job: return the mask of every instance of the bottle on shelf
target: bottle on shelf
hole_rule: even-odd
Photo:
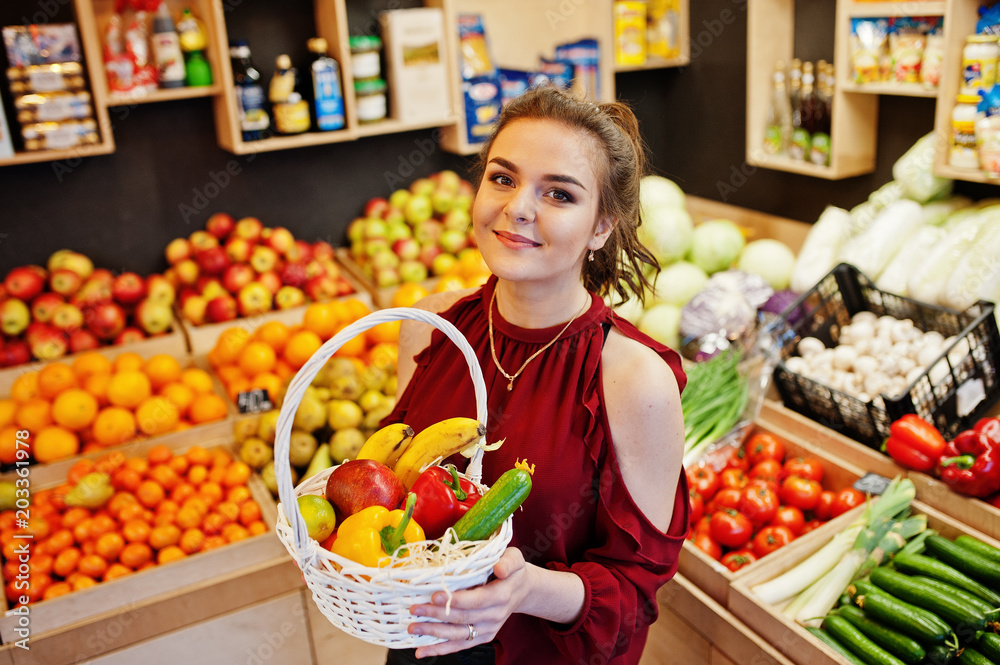
[[[976,131],[976,124],[979,116],[978,107],[980,96],[969,89],[963,89],[957,97],[957,102],[952,111],[952,115],[949,158],[949,163],[952,167],[967,169],[980,169],[980,164]]]
[[[270,82],[268,98],[271,104],[275,131],[280,134],[295,134],[308,131],[311,123],[308,103],[302,97],[301,93],[297,90],[298,84],[297,70],[292,65],[290,57],[286,54],[281,54],[276,57],[276,68]]]
[[[784,61],[777,61],[772,78],[772,89],[771,102],[767,112],[763,148],[765,153],[773,155],[782,154],[787,150],[792,128],[792,111],[788,93],[785,84],[785,65]]]
[[[313,38],[307,41],[307,47],[313,57],[310,67],[312,86],[312,112],[314,126],[321,131],[341,130],[345,124],[344,104],[341,86],[341,80],[338,62],[327,54],[328,44],[324,38]]]
[[[213,78],[211,68],[204,55],[207,44],[206,30],[200,20],[195,17],[190,8],[185,7],[177,26],[180,48],[184,55],[185,65],[185,80],[187,86],[207,86],[212,84]]]
[[[808,160],[810,155],[814,118],[818,101],[814,89],[815,78],[813,62],[804,62],[803,68],[799,123],[793,129],[789,149],[789,157],[798,160]]]
[[[186,73],[178,35],[169,8],[165,2],[160,2],[153,20],[152,42],[154,59],[159,73],[159,87],[164,88],[176,88],[184,86]]]
[[[261,140],[270,126],[270,118],[267,112],[265,95],[260,80],[260,73],[252,64],[250,48],[244,40],[232,42],[230,49],[239,121],[243,141]]]
[[[793,58],[789,70],[789,98],[791,107],[792,121],[793,128],[800,123],[801,111],[801,89],[802,63],[799,58]]]
[[[813,123],[808,160],[814,164],[822,166],[828,166],[830,161],[830,144],[832,92],[829,87],[831,79],[830,71],[833,67],[822,60],[817,63],[817,84],[814,88],[813,94],[815,101],[813,115]]]

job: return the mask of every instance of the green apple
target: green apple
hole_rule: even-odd
[[[389,196],[389,203],[392,208],[401,210],[405,208],[406,204],[411,197],[411,193],[406,189],[397,189]]]
[[[433,206],[429,195],[421,194],[413,196],[408,200],[404,210],[404,215],[407,222],[413,225],[429,220],[433,214]]]

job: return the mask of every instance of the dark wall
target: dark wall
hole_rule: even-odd
[[[80,164],[48,163],[0,168],[0,274],[17,264],[43,262],[50,253],[65,246],[85,252],[99,264],[116,270],[157,271],[167,267],[161,252],[169,240],[200,228],[211,211],[226,211],[236,216],[256,215],[268,225],[285,225],[305,240],[324,238],[341,245],[346,226],[370,197],[389,194],[400,176],[406,181],[448,167],[464,172],[470,160],[437,150],[434,130],[366,138],[354,142],[236,157],[217,147],[210,99],[198,99],[111,109],[117,152],[83,160]],[[653,156],[655,170],[676,180],[688,193],[811,222],[828,202],[851,208],[891,178],[891,164],[933,125],[934,100],[884,96],[880,101],[877,172],[839,182],[747,167],[744,160],[746,0],[691,0],[692,61],[689,67],[617,75],[618,96],[634,105]],[[277,3],[267,0],[233,0],[227,18],[230,36],[249,39],[258,68],[269,78],[274,55],[283,51],[304,59],[304,42],[312,33],[312,3],[306,0]],[[832,58],[832,0],[800,4],[797,55],[806,59]],[[352,33],[363,32],[376,0],[350,1]]]

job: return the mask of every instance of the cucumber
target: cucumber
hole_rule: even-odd
[[[866,582],[855,582],[854,585],[858,590],[855,603],[864,610],[868,617],[882,624],[895,629],[925,644],[942,643],[952,632],[951,628],[937,615],[899,599]]]
[[[805,629],[815,637],[841,656],[845,660],[851,665],[868,665],[865,662],[857,657],[838,642],[825,631],[819,628],[808,626]]]
[[[953,661],[956,652],[951,648],[942,644],[939,644],[928,647],[927,651],[927,655],[924,661],[925,665],[947,665]]]
[[[980,652],[985,656],[997,662],[1000,662],[1000,635],[993,633],[983,633],[978,638],[977,645]]]
[[[471,541],[487,539],[523,502],[531,491],[531,475],[522,468],[514,468],[505,472],[497,481],[452,527],[460,541],[465,540]]]
[[[876,622],[871,619],[859,608],[852,606],[844,606],[837,609],[837,613],[848,621],[860,631],[878,645],[907,664],[915,665],[925,658],[926,651],[920,644],[911,638]]]
[[[996,665],[993,661],[970,647],[964,647],[961,651],[957,662],[961,665]]]
[[[929,552],[934,556],[976,580],[994,589],[1000,588],[1000,567],[996,563],[972,550],[966,548],[940,536],[927,537],[926,544]]]
[[[972,536],[963,534],[956,537],[954,542],[960,546],[973,551],[986,558],[994,561],[995,565],[1000,565],[1000,549],[986,543]]]
[[[857,628],[844,618],[835,614],[831,614],[823,618],[822,626],[831,636],[869,665],[905,665],[902,661],[880,647],[866,636]]]
[[[970,627],[980,631],[986,627],[986,617],[984,613],[989,607],[985,602],[970,594],[945,583],[927,578],[918,579],[888,568],[877,568],[870,574],[870,580],[879,588],[905,601],[932,612],[943,619],[954,628]]]
[[[951,566],[937,559],[919,554],[913,554],[907,555],[897,554],[893,561],[897,569],[909,574],[918,574],[937,579],[969,592],[990,603],[994,607],[1000,607],[1000,595]]]

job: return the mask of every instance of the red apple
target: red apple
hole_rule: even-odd
[[[304,289],[307,296],[314,301],[325,301],[336,297],[338,292],[338,287],[336,282],[325,274],[311,278],[307,281]]]
[[[106,282],[102,279],[95,279],[92,275],[68,301],[83,310],[104,302],[108,302],[112,300],[112,290],[110,282]]]
[[[198,264],[194,260],[189,258],[181,261],[174,266],[180,284],[191,285],[195,284],[200,275],[200,269]]]
[[[70,333],[68,343],[70,353],[77,353],[96,349],[100,346],[100,342],[94,334],[89,330],[85,328],[78,328]]]
[[[389,201],[383,197],[376,197],[369,199],[364,208],[364,215],[367,217],[381,217],[385,209],[389,207]]]
[[[332,245],[325,241],[318,241],[312,245],[312,258],[320,260],[333,260],[335,256],[335,251]]]
[[[29,308],[25,302],[17,298],[9,298],[0,303],[0,331],[11,338],[19,335],[26,330],[31,322],[31,313]]]
[[[274,296],[283,285],[279,273],[273,270],[271,270],[259,274],[256,281],[257,281],[264,285]]]
[[[240,315],[244,317],[249,317],[266,312],[271,311],[273,294],[264,285],[259,282],[250,282],[241,289],[238,294],[237,299]]]
[[[125,328],[122,332],[117,335],[113,341],[113,344],[120,345],[131,344],[145,340],[147,336],[143,332],[142,330],[133,326]]]
[[[283,284],[288,286],[301,287],[305,284],[308,278],[307,267],[303,262],[288,262],[281,271],[280,275]]]
[[[306,241],[302,240],[296,240],[294,246],[286,255],[289,261],[298,261],[306,263],[314,258],[314,246]]]
[[[336,467],[328,479],[325,491],[326,498],[332,503],[337,513],[338,523],[343,519],[373,505],[380,505],[390,510],[397,509],[406,497],[407,492],[401,481],[389,467],[374,460],[349,460]]]
[[[76,273],[80,277],[81,281],[87,279],[94,271],[94,265],[90,258],[83,254],[71,250],[63,249],[52,254],[48,259],[47,266],[50,273],[58,269],[63,268],[71,270]]]
[[[374,281],[379,288],[385,288],[398,285],[402,280],[397,266],[376,269],[374,276]]]
[[[302,289],[292,286],[282,286],[274,296],[274,303],[277,309],[282,310],[300,306],[306,304],[306,296]]]
[[[172,310],[170,305],[155,301],[147,298],[141,301],[137,306],[135,312],[135,319],[143,331],[149,335],[153,335],[165,332],[169,330],[172,322]]]
[[[433,219],[427,219],[417,224],[414,228],[414,237],[420,242],[422,246],[437,243],[444,229],[443,223]]]
[[[256,276],[255,271],[246,263],[231,263],[222,275],[222,283],[225,289],[231,293],[236,294],[245,286],[254,280]]]
[[[442,253],[442,249],[437,244],[430,244],[422,247],[420,254],[419,259],[429,270],[431,269],[435,258]]]
[[[103,268],[96,268],[86,280],[88,282],[96,282],[110,289],[114,279],[114,275],[110,270]]]
[[[287,254],[290,249],[294,246],[296,241],[294,236],[290,230],[281,226],[263,230],[262,235],[263,244],[273,249],[277,253],[282,255]]]
[[[278,255],[273,248],[262,245],[258,245],[253,248],[249,261],[250,264],[257,273],[263,273],[274,269],[277,263]]]
[[[355,289],[351,283],[344,277],[342,276],[335,279],[338,289],[337,296],[343,296],[355,293]]]
[[[3,285],[8,295],[17,298],[26,302],[30,301],[43,291],[45,287],[47,272],[39,266],[21,266],[13,268],[4,279]]]
[[[199,252],[195,255],[200,269],[203,274],[216,275],[221,275],[230,264],[229,256],[222,247],[216,246]]]
[[[232,236],[225,242],[225,250],[232,263],[241,262],[245,263],[249,261],[253,246],[251,242],[244,238],[236,236]]]
[[[198,253],[220,246],[219,239],[207,231],[201,230],[193,232],[189,237],[189,241],[192,247],[192,251],[196,256]]]
[[[342,278],[342,274],[340,266],[333,261],[324,261],[321,265],[325,274],[332,279],[338,280]]]
[[[46,323],[50,321],[56,307],[64,302],[63,297],[58,294],[51,292],[46,292],[40,294],[31,301],[31,311],[32,319]]]
[[[112,285],[112,296],[116,302],[127,307],[134,305],[144,298],[147,293],[147,288],[145,280],[135,272],[124,272],[116,277]]]
[[[172,282],[163,275],[153,273],[146,279],[147,293],[148,299],[168,305],[172,305],[176,297],[176,290]]]
[[[71,333],[76,330],[82,328],[84,321],[84,316],[82,311],[74,305],[69,303],[62,303],[56,307],[51,319],[51,325],[57,329],[67,333]]]
[[[22,339],[14,339],[7,342],[0,356],[0,366],[9,367],[24,364],[30,362],[32,356],[30,347],[27,341]]]
[[[416,260],[420,254],[421,244],[414,238],[403,238],[395,241],[392,245],[392,250],[400,259],[405,261],[410,260]]]
[[[232,320],[237,317],[238,308],[236,299],[230,294],[226,293],[211,299],[207,303],[205,313],[205,320],[212,323],[223,322]]]
[[[33,356],[40,360],[51,360],[64,356],[68,349],[68,336],[63,332],[42,323],[43,328],[36,331],[28,342]]]
[[[218,212],[211,215],[206,223],[206,230],[211,234],[221,241],[229,235],[234,230],[236,222],[232,216],[226,213]]]
[[[194,325],[202,325],[206,320],[207,300],[203,297],[196,294],[182,300],[181,311],[184,318]]]
[[[126,327],[126,314],[121,306],[113,302],[105,302],[96,305],[83,313],[87,326],[100,340],[110,342]]]
[[[79,290],[82,285],[83,281],[78,273],[68,268],[58,268],[50,273],[49,284],[51,290],[67,298],[69,298]]]
[[[193,249],[188,239],[182,237],[178,237],[170,241],[165,249],[165,255],[166,259],[170,265],[175,265],[181,261],[193,257]]]
[[[191,297],[198,296],[200,295],[196,288],[189,286],[184,286],[178,291],[177,302],[183,307],[184,303]]]
[[[261,238],[261,234],[263,230],[263,225],[261,221],[254,217],[244,217],[237,221],[232,235],[248,240],[251,244],[259,242]]]

